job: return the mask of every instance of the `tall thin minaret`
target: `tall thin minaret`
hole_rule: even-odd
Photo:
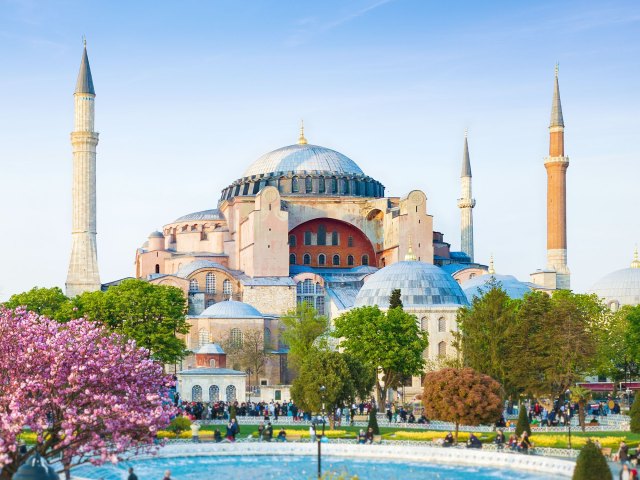
[[[551,117],[549,129],[550,135],[550,144],[549,155],[544,162],[547,173],[547,269],[556,271],[556,289],[570,289],[570,272],[567,265],[566,201],[566,172],[569,165],[569,158],[564,155],[564,126],[558,79],[558,66],[556,64]]]
[[[476,203],[472,196],[472,177],[469,152],[467,136],[467,132],[465,129],[464,146],[461,175],[461,198],[458,199],[458,206],[461,212],[461,250],[470,257],[472,263],[474,260],[473,220],[472,211]]]
[[[98,143],[98,133],[94,131],[95,95],[85,41],[83,54],[74,95],[74,130],[71,134],[71,141],[73,152],[72,217],[72,247],[66,286],[66,294],[72,298],[84,292],[99,290],[101,286],[98,269],[96,235],[96,147]]]

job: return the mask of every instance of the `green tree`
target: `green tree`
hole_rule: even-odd
[[[369,397],[374,387],[376,378],[375,371],[362,363],[359,359],[348,353],[343,353],[342,356],[346,363],[350,373],[350,377],[353,383],[353,397],[349,398],[349,403],[354,403],[357,398],[363,400]]]
[[[513,327],[519,302],[510,299],[499,283],[492,279],[487,287],[478,291],[479,295],[475,296],[470,307],[464,307],[459,310],[457,316],[458,332],[454,333],[454,347],[462,354],[463,364],[498,380],[509,395],[520,395],[521,387],[510,382],[509,373],[512,367],[510,360],[514,362],[522,361],[509,355],[509,350],[512,346]]]
[[[265,348],[263,331],[259,329],[254,329],[243,332],[241,342],[234,341],[230,338],[226,338],[222,343],[229,362],[232,365],[239,364],[239,368],[255,376],[255,381],[254,385],[258,385],[259,377],[264,371],[270,356],[269,351]]]
[[[629,413],[630,417],[630,428],[631,432],[636,433],[640,433],[640,401],[636,395],[636,397],[632,405]]]
[[[600,449],[589,439],[586,444],[582,449],[577,459],[576,464],[572,478],[574,480],[613,480],[613,476],[606,460]]]
[[[398,308],[403,308],[403,304],[401,298],[401,290],[399,289],[393,289],[391,293],[389,307],[389,309],[400,307]]]
[[[307,354],[300,368],[298,376],[293,382],[291,389],[291,394],[294,401],[299,407],[307,411],[320,412],[324,404],[325,412],[329,414],[331,428],[333,428],[333,414],[337,407],[341,407],[356,396],[356,386],[344,354],[326,349],[311,348]],[[324,386],[324,393],[320,390]]]
[[[30,291],[12,295],[8,301],[4,303],[4,307],[14,309],[23,305],[28,310],[58,321],[67,321],[73,318],[77,318],[78,314],[74,310],[74,306],[72,302],[62,291],[59,287],[47,288],[34,287]]]
[[[369,412],[368,427],[366,428],[372,428],[372,430],[375,435],[379,435],[380,431],[377,420],[377,409],[373,406]]]
[[[633,307],[628,307],[624,309],[624,315],[627,321],[628,335],[629,342],[632,347],[629,352],[632,359],[637,365],[640,365],[640,305]]]
[[[613,312],[607,310],[603,316],[603,320],[596,330],[597,336],[597,352],[594,371],[593,373],[599,376],[604,376],[611,379],[616,384],[638,375],[638,360],[636,342],[640,339],[640,335],[632,333],[630,322],[633,318],[634,307],[623,306],[620,310]]]
[[[529,419],[526,407],[524,403],[521,403],[519,409],[519,413],[515,431],[515,434],[519,437],[526,431],[528,435],[531,435],[531,430],[530,426]]]
[[[319,337],[327,332],[329,322],[326,316],[319,315],[313,306],[306,301],[297,305],[296,309],[289,311],[285,316],[281,317],[281,321],[282,329],[281,336],[285,344],[289,346],[288,361],[295,368],[299,368],[303,362],[314,343]]]
[[[182,290],[176,287],[155,285],[142,280],[128,279],[104,292],[83,293],[74,300],[79,312],[90,320],[103,323],[114,331],[135,340],[138,345],[148,349],[154,359],[164,363],[175,363],[187,355],[186,345],[176,334],[188,334],[189,326],[186,320],[186,301]]]
[[[376,377],[376,381],[379,395],[378,403],[382,404],[389,388],[396,388],[404,377],[422,374],[425,363],[423,354],[428,345],[428,334],[419,328],[416,317],[398,308],[383,312],[376,306],[366,306],[352,309],[334,320],[335,329],[331,334],[340,340],[340,347],[374,371],[382,370],[382,381]]]
[[[578,414],[579,423],[583,432],[586,430],[586,424],[585,420],[586,410],[586,405],[588,401],[592,396],[592,392],[589,389],[577,386],[571,388],[570,393],[571,401],[578,404],[579,407]]]
[[[455,440],[457,444],[459,425],[475,426],[483,424],[492,424],[499,420],[502,413],[502,401],[503,391],[501,386],[495,379],[469,368],[458,369],[446,368],[441,370],[427,373],[425,377],[422,400],[428,418],[455,423]]]

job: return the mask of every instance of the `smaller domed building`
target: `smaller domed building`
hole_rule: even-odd
[[[640,305],[640,260],[638,257],[637,247],[634,252],[633,260],[629,268],[621,269],[608,274],[599,280],[589,289],[588,293],[593,293],[600,297],[609,308],[613,311],[618,310],[621,306],[628,305],[633,306]]]
[[[530,283],[522,282],[512,275],[496,274],[492,257],[490,261],[489,271],[486,274],[472,277],[461,283],[461,286],[470,304],[475,297],[481,296],[490,288],[490,284],[495,283],[499,285],[511,299],[522,299],[528,293],[535,289],[544,289],[541,287]]]

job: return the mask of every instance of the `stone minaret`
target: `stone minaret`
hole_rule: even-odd
[[[475,206],[476,202],[472,197],[472,175],[471,170],[467,136],[467,132],[465,131],[463,156],[461,176],[461,198],[458,199],[458,206],[461,211],[461,251],[467,254],[472,262],[474,261],[473,221],[472,210]]]
[[[96,147],[98,143],[98,133],[94,131],[95,93],[85,44],[74,96],[74,131],[70,134],[73,151],[72,218],[72,248],[66,286],[66,295],[73,297],[87,291],[98,291],[101,286],[98,269],[96,235]]]
[[[547,269],[556,271],[556,289],[570,289],[570,272],[567,265],[566,201],[566,172],[569,165],[569,158],[564,155],[564,125],[560,97],[558,78],[558,66],[556,65],[550,128],[550,144],[549,155],[544,162],[547,173]]]

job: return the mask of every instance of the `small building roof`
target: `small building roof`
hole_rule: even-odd
[[[233,300],[229,300],[216,303],[205,309],[198,317],[201,318],[222,318],[226,319],[245,318],[264,318],[264,315],[254,307],[246,303]]]
[[[222,347],[217,343],[208,343],[203,345],[200,348],[193,353],[197,354],[225,354],[225,353]]]

